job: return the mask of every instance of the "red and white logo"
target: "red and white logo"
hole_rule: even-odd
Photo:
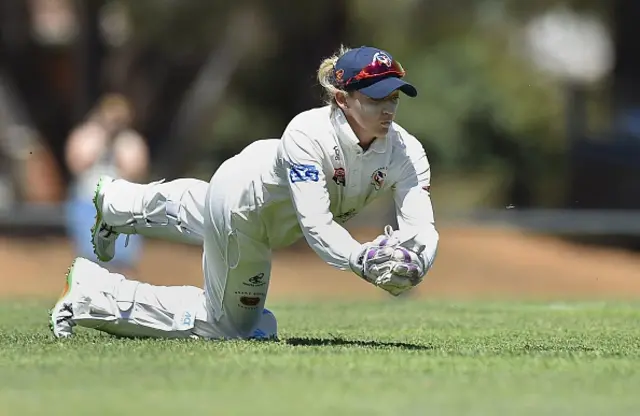
[[[381,189],[383,187],[387,174],[386,168],[380,168],[373,173],[371,183],[376,191]]]
[[[338,185],[345,186],[346,184],[346,178],[345,169],[341,167],[339,168],[334,169],[333,181]]]
[[[373,63],[378,62],[388,67],[391,67],[392,60],[391,59],[388,55],[382,52],[378,52],[374,54],[373,59]]]

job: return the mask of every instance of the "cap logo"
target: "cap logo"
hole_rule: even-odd
[[[382,52],[376,52],[373,57],[373,63],[379,62],[379,63],[384,65],[388,67],[391,67],[391,58],[386,54]]]

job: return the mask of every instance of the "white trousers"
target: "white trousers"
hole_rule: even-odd
[[[212,322],[203,290],[192,286],[158,286],[127,279],[123,275],[110,272],[96,263],[80,257],[75,260],[70,270],[69,289],[65,297],[65,303],[70,306],[73,312],[72,321],[77,325],[124,337],[181,338],[232,339]],[[277,337],[277,322],[274,315],[264,308],[257,327],[252,333],[250,337],[261,339]]]
[[[136,234],[178,242],[203,245],[204,297],[194,296],[195,291],[189,289],[186,294],[184,287],[164,287],[145,285],[143,290],[173,300],[167,303],[184,304],[180,299],[189,297],[189,302],[202,302],[201,307],[194,305],[208,326],[201,324],[197,335],[213,338],[247,338],[253,336],[256,330],[263,333],[273,330],[273,322],[268,322],[268,328],[261,328],[261,320],[275,320],[263,313],[269,285],[271,269],[271,250],[267,242],[264,228],[260,219],[252,209],[250,201],[251,190],[240,187],[237,183],[245,183],[233,167],[231,158],[220,167],[209,183],[195,179],[179,179],[168,182],[155,182],[147,184],[136,184],[120,179],[104,186],[103,220],[122,234]],[[168,311],[171,315],[185,312],[183,306],[173,311]]]

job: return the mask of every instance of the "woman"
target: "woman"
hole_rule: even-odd
[[[349,50],[344,48],[335,56],[322,61],[317,77],[327,93],[327,106],[303,112],[292,119],[280,140],[258,140],[222,164],[208,183],[193,179],[180,179],[165,183],[138,184],[104,177],[98,182],[95,200],[97,215],[93,238],[96,255],[105,262],[115,256],[114,246],[119,234],[137,234],[203,245],[204,290],[186,286],[159,287],[141,283],[107,271],[84,259],[76,259],[68,274],[67,287],[52,311],[51,322],[53,333],[59,337],[70,336],[75,324],[122,336],[229,338],[273,338],[278,333],[274,315],[264,308],[270,279],[272,249],[288,246],[302,237],[326,263],[342,270],[350,270],[365,280],[396,296],[420,283],[434,261],[438,240],[429,193],[430,179],[429,163],[420,142],[393,122],[401,92],[411,97],[417,96],[416,88],[403,80],[405,70],[386,52],[370,46]],[[392,192],[397,210],[399,231],[393,232],[387,227],[386,232],[372,242],[359,244],[341,225],[384,192]]]
[[[67,227],[74,243],[77,255],[94,259],[94,255],[89,238],[89,229],[94,222],[95,208],[92,200],[95,190],[96,183],[102,175],[112,175],[132,181],[142,180],[147,173],[148,151],[143,138],[130,127],[132,120],[132,109],[127,99],[117,94],[107,94],[90,114],[86,121],[73,130],[66,145],[66,161],[73,178],[66,207]],[[111,267],[129,275],[135,268],[142,245],[141,236],[133,236],[124,247],[124,239],[118,242],[119,257],[112,262]]]

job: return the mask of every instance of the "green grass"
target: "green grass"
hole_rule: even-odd
[[[47,329],[46,306],[40,303],[8,302],[0,303],[0,415],[123,415],[147,413],[151,415],[340,415],[510,415],[573,414],[577,415],[640,414],[640,304],[592,303],[545,304],[539,303],[461,303],[396,301],[379,303],[355,303],[271,304],[279,320],[282,340],[278,343],[124,340],[82,329],[74,340],[54,341]]]

